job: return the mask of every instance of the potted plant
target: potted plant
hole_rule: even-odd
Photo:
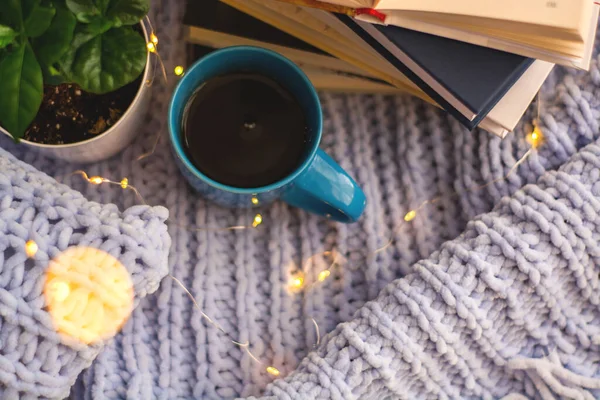
[[[112,156],[129,144],[143,122],[150,97],[150,54],[148,50],[149,34],[142,21],[149,9],[149,0],[3,0],[0,8],[0,129],[24,145],[60,159],[77,162],[92,162]]]

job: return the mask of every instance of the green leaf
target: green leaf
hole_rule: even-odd
[[[102,15],[106,15],[106,13],[110,4],[110,2],[113,0],[94,0],[98,8],[101,10],[102,14]]]
[[[96,32],[96,29],[90,29],[95,24],[78,24],[76,27],[73,39],[67,51],[58,62],[62,74],[66,76],[72,74],[71,70],[79,51],[82,46],[103,32]]]
[[[41,64],[43,76],[44,84],[49,85],[59,85],[66,82],[64,78],[58,70],[52,66],[46,66]]]
[[[98,18],[104,17],[112,23],[116,27],[124,25],[133,25],[137,23],[146,16],[149,10],[150,6],[149,0],[66,0],[67,7],[74,13],[79,21],[85,23],[89,23]]]
[[[25,31],[28,36],[34,38],[38,37],[45,33],[50,26],[57,10],[53,7],[47,6],[35,5],[31,11],[27,16],[24,22]]]
[[[4,48],[13,43],[14,39],[16,38],[17,34],[13,29],[7,26],[1,25],[0,26],[0,48]]]
[[[83,25],[82,30],[83,31],[94,36],[96,36],[104,33],[113,27],[113,22],[109,21],[103,17],[100,17],[90,22],[89,24]]]
[[[0,61],[0,94],[0,122],[4,128],[10,132],[16,140],[20,139],[37,114],[43,98],[43,81],[41,69],[29,44],[25,44],[15,49]]]
[[[22,11],[23,19],[26,20],[33,10],[35,8],[40,5],[41,1],[42,0],[21,0],[21,7]]]
[[[21,0],[2,0],[2,4],[0,8],[0,24],[8,26],[12,28],[17,32],[21,32],[23,29],[23,16],[21,6]]]
[[[68,52],[61,62],[62,71],[66,78],[82,87],[85,91],[102,94],[113,91],[135,80],[143,71],[145,67],[147,54],[145,42],[141,35],[129,27],[112,28],[103,34],[94,37],[86,41],[86,37],[76,35],[73,43],[82,42],[73,50]]]
[[[97,18],[102,16],[104,10],[98,6],[96,0],[66,0],[66,4],[69,9],[74,13],[78,21],[85,23],[88,23]]]
[[[128,25],[133,25],[140,22],[148,13],[150,7],[149,0],[111,0],[106,15],[108,19],[114,22],[115,26]]]
[[[43,65],[50,66],[55,63],[68,51],[74,36],[75,27],[77,22],[75,16],[67,9],[63,7],[58,7],[55,15],[49,27],[43,35],[33,41],[33,47],[38,61]]]

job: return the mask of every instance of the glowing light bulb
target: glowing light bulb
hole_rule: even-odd
[[[38,250],[38,246],[36,242],[32,240],[30,240],[26,242],[25,247],[25,251],[28,258],[33,258],[36,254]]]
[[[130,315],[133,308],[133,286],[129,272],[117,259],[98,249],[86,247],[72,247],[59,254],[51,260],[45,273],[44,293],[46,305],[54,326],[59,333],[87,344],[110,338],[118,332]]]
[[[147,44],[147,48],[149,52],[154,53],[156,52],[156,47],[154,43],[152,42],[148,42]]]
[[[405,215],[404,219],[406,222],[410,222],[410,221],[414,220],[417,214],[415,210],[411,210]]]
[[[127,178],[123,178],[120,182],[120,186],[124,189],[127,189],[129,184],[128,180]]]
[[[297,292],[295,291],[300,291],[304,286],[305,282],[304,273],[300,271],[292,275],[289,279],[288,284],[291,290],[292,291]]]
[[[176,66],[174,70],[174,72],[176,76],[179,76],[183,75],[184,71],[184,68],[181,66]]]
[[[527,137],[527,142],[535,149],[541,145],[544,140],[544,136],[539,126],[535,125],[533,130]]]
[[[259,226],[263,221],[261,214],[256,214],[253,221],[252,226],[255,227]]]
[[[50,283],[48,289],[49,293],[47,295],[52,296],[53,300],[60,303],[64,302],[69,295],[71,290],[69,284],[65,282],[61,281],[55,281]]]
[[[104,182],[104,179],[102,177],[98,176],[94,176],[90,178],[89,177],[89,182],[95,185],[98,185]]]
[[[304,280],[302,277],[297,277],[292,279],[292,286],[299,289],[300,288],[303,286]]]
[[[258,205],[259,203],[259,201],[257,197],[253,197],[252,196],[251,201],[253,205]]]
[[[330,276],[331,272],[328,270],[323,270],[325,271],[321,271],[318,276],[318,281],[322,282]]]
[[[266,369],[267,373],[274,376],[278,376],[280,375],[280,371],[276,368],[272,366],[268,366]]]

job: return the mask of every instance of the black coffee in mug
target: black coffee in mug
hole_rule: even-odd
[[[198,170],[213,180],[229,186],[241,188],[258,188],[272,184],[289,175],[300,166],[308,147],[307,119],[301,106],[291,93],[277,82],[267,76],[250,72],[237,72],[217,76],[204,82],[194,93],[186,105],[183,121],[182,142],[186,155]]]

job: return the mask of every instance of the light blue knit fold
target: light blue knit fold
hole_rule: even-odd
[[[89,367],[105,343],[85,345],[59,334],[47,310],[43,290],[50,261],[72,247],[89,247],[100,250],[115,257],[130,272],[136,301],[157,290],[160,281],[167,273],[167,257],[171,241],[165,223],[169,212],[163,207],[136,206],[120,212],[114,204],[103,205],[89,201],[77,192],[14,157],[0,147],[0,399],[43,398],[58,399],[66,397],[80,372]],[[34,241],[38,250],[29,257],[26,253],[27,241]]]
[[[599,275],[600,255],[600,143],[594,143],[581,150],[557,171],[546,172],[535,184],[528,184],[511,196],[503,198],[493,211],[474,218],[458,238],[444,244],[427,259],[413,265],[411,274],[388,285],[375,300],[364,305],[349,322],[343,323],[330,333],[316,351],[310,353],[293,373],[269,386],[266,393],[281,399],[304,398],[335,399],[429,398],[434,399],[460,398],[464,399],[499,398],[513,392],[535,396],[535,390],[525,382],[522,375],[508,367],[508,362],[514,358],[541,357],[540,349],[553,349],[563,365],[572,365],[586,377],[600,377],[600,307]]]

